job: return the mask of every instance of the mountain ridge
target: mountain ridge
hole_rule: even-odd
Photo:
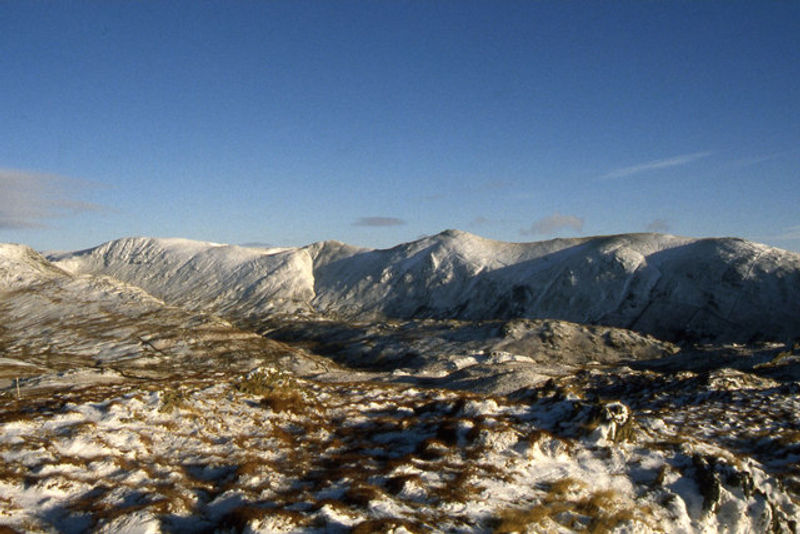
[[[360,320],[387,318],[451,318],[471,320],[521,318],[548,318],[633,329],[665,339],[722,342],[785,340],[800,336],[800,255],[737,238],[693,238],[647,233],[561,239],[526,243],[514,243],[491,240],[457,230],[449,230],[387,249],[366,249],[331,240],[294,248],[258,249],[178,239],[124,238],[82,251],[50,256],[55,265],[67,271],[109,275],[140,287],[165,301],[194,310],[214,312],[237,322],[253,323],[273,314],[310,314]]]

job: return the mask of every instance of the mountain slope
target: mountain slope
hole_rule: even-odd
[[[309,304],[314,295],[311,258],[304,249],[257,249],[178,239],[127,238],[106,243],[96,248],[54,258],[62,268],[77,273],[105,274],[138,286],[172,304],[199,311],[211,311],[240,321],[276,312],[291,312],[310,309]]]
[[[54,266],[30,248],[18,245],[0,245],[0,386],[12,378],[38,377],[49,376],[69,370],[73,373],[60,381],[73,382],[76,368],[87,382],[123,380],[124,376],[156,376],[183,375],[220,368],[246,369],[265,361],[273,362],[278,358],[301,360],[290,348],[237,328],[223,319],[168,305],[138,288],[105,276],[70,274]],[[22,381],[23,389],[35,385],[30,379]]]
[[[655,234],[635,234],[526,243],[503,243],[451,229],[440,234],[384,250],[362,249],[334,241],[293,249],[251,249],[179,240],[135,238],[110,242],[91,250],[54,257],[57,266],[74,272],[107,274],[143,288],[170,303],[218,313],[240,323],[252,324],[271,314],[315,311],[323,315],[354,319],[435,317],[478,320],[516,317],[561,319],[576,322],[629,328],[671,340],[746,341],[800,337],[800,255],[738,239],[695,239]]]
[[[0,291],[5,291],[29,285],[34,283],[66,276],[66,272],[56,267],[32,249],[24,245],[4,243],[0,243]]]

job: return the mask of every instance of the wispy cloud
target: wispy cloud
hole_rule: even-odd
[[[658,218],[649,223],[646,227],[646,232],[663,233],[669,232],[670,228],[670,224],[664,219]]]
[[[468,223],[469,225],[470,226],[483,226],[491,222],[488,218],[482,216],[478,216],[474,218]]]
[[[790,155],[795,154],[800,151],[800,148],[794,148],[786,150],[782,150],[766,154],[737,159],[731,161],[730,166],[734,168],[742,168],[752,166],[771,161]]]
[[[777,240],[796,241],[800,241],[800,225],[784,228],[782,232],[778,235],[773,237],[773,239]]]
[[[44,222],[49,219],[79,214],[85,212],[103,210],[101,206],[83,201],[77,198],[93,185],[91,183],[50,174],[8,169],[0,169],[0,229],[44,228],[48,225]]]
[[[609,172],[599,177],[602,180],[607,180],[627,177],[655,170],[686,165],[709,156],[714,152],[705,151],[688,154],[680,155],[664,159],[651,161],[636,165],[617,169]]]
[[[396,226],[401,226],[407,224],[405,220],[393,217],[374,216],[372,217],[362,217],[353,222],[353,226],[381,227]]]
[[[561,230],[566,229],[574,230],[578,232],[582,231],[584,223],[584,218],[571,215],[563,215],[557,212],[550,216],[542,218],[532,223],[530,228],[520,230],[521,235],[552,235]]]

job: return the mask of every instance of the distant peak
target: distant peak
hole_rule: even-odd
[[[461,230],[455,229],[447,229],[436,235],[444,237],[454,238],[466,236],[470,236],[473,235]]]
[[[39,253],[26,245],[5,243],[0,243],[0,288],[9,288],[9,284],[16,285],[20,284],[24,285],[36,281],[40,281],[41,277],[66,276],[66,272],[55,266]]]

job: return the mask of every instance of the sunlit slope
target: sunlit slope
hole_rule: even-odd
[[[5,243],[0,243],[0,291],[8,291],[35,283],[60,278],[67,276],[66,272],[56,267],[35,251],[24,245]]]
[[[180,240],[134,238],[110,242],[91,250],[55,257],[56,265],[73,272],[107,274],[143,288],[168,302],[221,314],[236,321],[249,322],[276,312],[314,311],[327,316],[363,319],[380,317],[485,319],[518,317],[562,319],[580,323],[601,324],[629,328],[672,340],[744,341],[793,338],[800,335],[800,255],[735,238],[695,239],[656,234],[634,234],[526,243],[509,243],[489,240],[460,231],[452,230],[385,250],[369,250],[331,241],[294,249],[252,249]]]
[[[150,375],[167,376],[173,373],[185,374],[224,366],[246,368],[263,360],[274,361],[293,352],[286,347],[235,327],[223,319],[169,305],[139,288],[106,276],[70,274],[56,267],[27,246],[2,244],[0,248],[0,380],[36,376],[73,369],[114,370],[127,375]],[[86,376],[87,380],[95,381],[98,376]]]
[[[138,286],[166,301],[193,310],[210,311],[240,320],[276,312],[291,312],[310,309],[310,303],[314,296],[312,259],[304,249],[259,249],[177,239],[126,238],[106,243],[93,249],[59,257],[57,265],[76,273],[101,273]]]

